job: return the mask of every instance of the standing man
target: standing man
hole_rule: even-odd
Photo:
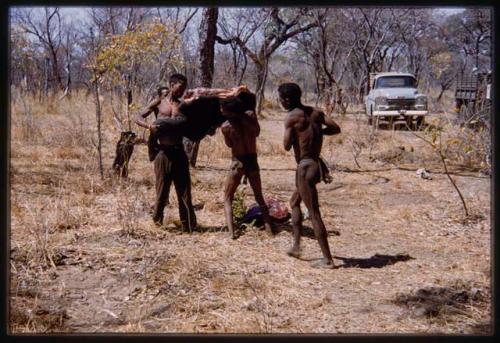
[[[262,214],[265,230],[269,233],[274,234],[268,208],[263,197],[260,174],[260,170],[257,159],[257,154],[256,139],[260,133],[260,127],[255,112],[256,98],[254,94],[246,92],[240,92],[237,96],[221,100],[221,111],[223,116],[228,119],[221,127],[226,145],[231,148],[232,158],[232,162],[225,186],[224,203],[224,210],[229,231],[232,238],[235,239],[239,236],[234,229],[232,205],[235,193],[243,176],[247,177],[253,191],[255,199],[259,206]]]
[[[323,135],[334,135],[341,132],[340,127],[328,116],[318,109],[303,105],[301,101],[301,89],[296,83],[284,83],[279,86],[278,90],[280,103],[288,112],[285,121],[284,148],[288,151],[293,147],[295,158],[297,163],[296,178],[296,189],[291,198],[290,203],[292,210],[292,221],[294,241],[292,248],[288,251],[288,255],[296,258],[300,257],[300,243],[302,228],[302,216],[300,204],[303,200],[309,212],[316,238],[319,244],[324,257],[311,266],[318,268],[333,268],[333,261],[327,239],[327,233],[320,212],[316,184],[321,181],[324,172],[320,157],[323,139]]]
[[[154,167],[156,179],[156,198],[153,216],[153,221],[158,225],[163,224],[164,208],[168,201],[171,184],[173,181],[177,195],[179,210],[179,214],[183,230],[186,229],[190,232],[196,227],[196,218],[192,204],[191,193],[191,183],[188,159],[182,145],[182,135],[178,132],[173,131],[167,134],[158,134],[155,139],[159,140],[158,149],[156,155],[150,156],[150,159],[154,157]],[[141,112],[137,116],[135,121],[138,125],[146,128],[150,130],[151,135],[156,136],[156,126],[146,122],[145,118],[154,112],[157,113],[158,119],[163,118],[173,118],[180,117],[179,107],[181,103],[181,99],[186,89],[187,84],[187,80],[185,76],[180,74],[172,74],[169,79],[169,91],[165,94],[159,91],[159,96],[154,100]]]

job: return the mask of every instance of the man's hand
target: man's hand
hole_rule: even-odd
[[[150,124],[148,128],[151,133],[152,134],[156,134],[158,127],[158,126],[154,124]]]
[[[323,113],[323,123],[326,127],[322,129],[322,133],[325,135],[335,135],[341,133],[341,130],[339,126],[333,119],[331,116],[325,115]]]
[[[229,132],[232,127],[230,123],[226,120],[221,126],[222,133],[223,132]]]
[[[249,118],[253,119],[257,119],[257,117],[255,111],[251,110],[247,110],[246,112],[245,110],[245,113]]]
[[[236,96],[241,92],[247,92],[249,91],[246,85],[241,85],[237,87],[236,88],[234,91],[233,95]]]
[[[228,120],[226,121],[222,124],[221,129],[221,130],[223,134],[224,140],[226,144],[228,147],[232,147],[233,143],[231,139],[231,131],[232,127]]]
[[[185,91],[183,98],[186,99],[193,97],[195,92],[193,90],[189,89]]]

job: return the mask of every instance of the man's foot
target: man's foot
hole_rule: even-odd
[[[335,266],[332,259],[330,259],[322,258],[321,260],[311,263],[311,267],[316,268],[320,268],[331,269],[335,268]]]
[[[232,232],[229,232],[229,237],[234,240],[238,239],[241,235],[240,231],[238,230],[236,230]]]
[[[297,258],[299,258],[301,253],[300,252],[300,247],[296,246],[293,246],[292,248],[287,251],[287,254],[292,257]]]
[[[154,221],[155,226],[160,227],[163,225],[163,220],[161,219],[153,218],[153,223]]]
[[[199,204],[194,204],[193,207],[194,210],[197,211],[201,210],[203,209],[205,204],[203,203],[197,203]]]
[[[182,226],[182,232],[186,232],[191,233],[196,230],[196,226],[191,227],[187,226]]]
[[[265,223],[264,226],[265,231],[270,234],[272,235],[276,235],[277,233],[276,229],[275,229],[274,225],[273,225],[269,223]]]

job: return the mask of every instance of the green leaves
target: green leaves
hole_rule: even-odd
[[[167,63],[181,69],[183,62],[180,56],[181,38],[175,31],[173,27],[155,21],[154,23],[144,24],[140,26],[133,31],[127,31],[122,34],[116,35],[107,35],[102,45],[98,51],[95,60],[89,66],[95,73],[103,75],[104,83],[109,87],[119,85],[126,85],[126,75],[131,75],[141,67],[152,66],[158,62],[158,56],[162,55],[165,51],[170,52],[160,63]]]

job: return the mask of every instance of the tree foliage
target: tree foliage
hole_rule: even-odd
[[[139,25],[134,31],[128,30],[121,34],[107,35],[91,67],[95,69],[100,76],[103,84],[110,88],[120,85],[127,85],[130,78],[140,82],[140,72],[147,68],[154,66],[168,65],[172,70],[179,70],[183,67],[183,62],[180,50],[181,38],[172,27],[159,23]]]

